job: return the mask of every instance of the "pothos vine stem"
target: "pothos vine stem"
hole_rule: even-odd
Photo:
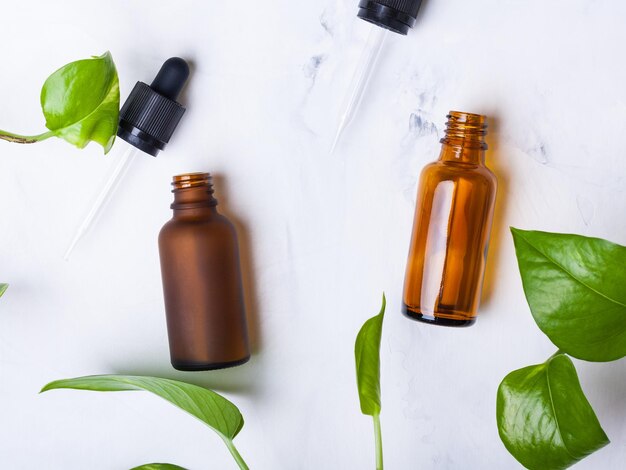
[[[380,421],[380,418],[378,414],[373,415],[375,435],[376,459],[376,470],[383,470],[383,456],[382,437]]]
[[[0,130],[0,139],[15,143],[26,144],[35,143],[46,139],[53,136],[55,134],[51,131],[49,131],[38,135],[30,136],[26,136],[12,133],[6,131]]]
[[[241,470],[249,470],[249,468],[236,448],[231,439],[223,438],[224,441],[234,459]]]

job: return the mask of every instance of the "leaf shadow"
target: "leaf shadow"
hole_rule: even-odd
[[[626,383],[626,359],[622,359],[606,363],[593,363],[585,361],[575,360],[577,368],[583,389],[594,409],[602,426],[609,437],[618,435],[626,418],[626,396],[623,391]]]

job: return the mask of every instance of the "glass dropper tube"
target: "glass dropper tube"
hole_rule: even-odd
[[[123,141],[123,152],[115,163],[87,214],[83,218],[64,254],[66,262],[78,243],[95,223],[123,178],[138,152],[155,157],[163,150],[169,141],[186,109],[176,101],[189,76],[189,66],[182,58],[172,57],[164,62],[151,85],[139,81],[135,85],[121,109],[117,134],[118,142]]]
[[[124,150],[119,159],[114,165],[97,196],[80,224],[77,228],[74,235],[63,256],[64,260],[69,260],[71,254],[78,243],[96,221],[111,198],[112,195],[118,187],[121,180],[123,178],[135,157],[140,150],[131,145],[125,144],[126,149]]]
[[[344,132],[351,123],[356,115],[360,106],[365,91],[376,66],[386,39],[391,32],[387,29],[372,25],[365,45],[356,68],[350,85],[344,111],[340,114],[338,125],[333,143],[330,150],[330,154],[333,154]]]
[[[330,151],[331,155],[336,148],[343,134],[356,115],[373,72],[376,66],[386,39],[390,32],[401,35],[406,35],[415,24],[422,0],[359,0],[357,17],[373,25],[369,35],[349,89],[345,111],[340,115],[338,126]]]

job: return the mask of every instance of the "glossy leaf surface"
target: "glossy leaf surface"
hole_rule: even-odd
[[[8,288],[9,285],[4,283],[3,283],[1,284],[0,285],[0,297],[5,293]]]
[[[609,443],[607,436],[602,429],[594,412],[582,391],[574,365],[567,355],[559,354],[542,364],[526,367],[512,372],[505,377],[499,387],[497,397],[497,423],[500,436],[508,451],[523,465],[528,469],[545,470],[565,469]]]
[[[53,134],[81,148],[85,147],[92,140],[103,146],[105,153],[109,151],[114,141],[118,125],[120,95],[118,77],[116,69],[110,53],[107,52],[101,56],[69,63],[49,76],[43,86],[41,93],[41,105],[46,121],[46,126]]]
[[[626,247],[602,239],[573,235],[521,230],[512,228],[518,262],[524,289],[533,316],[538,326],[558,348],[574,357],[590,361],[610,361],[626,356]]]
[[[131,470],[187,470],[184,468],[173,464],[155,463],[147,464],[132,468]]]
[[[240,431],[244,423],[243,418],[237,407],[225,398],[210,390],[195,385],[173,380],[154,377],[138,376],[101,375],[54,381],[43,387],[42,392],[54,389],[71,389],[110,392],[108,391],[120,391],[143,390],[150,392],[164,399],[195,417],[210,427],[227,440],[232,440]]]
[[[379,314],[366,321],[358,333],[355,345],[355,352],[357,383],[361,410],[363,414],[372,416],[380,414],[381,407],[380,392],[380,347],[383,322],[386,304],[386,300],[383,295],[383,300],[382,307]]]

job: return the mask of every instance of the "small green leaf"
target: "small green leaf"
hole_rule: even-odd
[[[96,391],[117,391],[144,390],[152,393],[166,400],[195,417],[206,424],[226,440],[231,440],[239,433],[244,423],[243,417],[236,406],[220,395],[210,390],[195,385],[173,380],[153,377],[139,376],[101,375],[54,381],[43,387],[42,392],[54,389],[72,389]]]
[[[626,356],[626,265],[626,247],[602,239],[573,235],[521,230],[512,228],[517,257],[525,293],[533,316],[538,326],[558,348],[576,358],[591,361],[611,361]]]
[[[131,470],[187,470],[184,468],[173,464],[153,463],[151,464],[147,464],[132,468]]]
[[[358,333],[355,345],[355,352],[357,383],[361,410],[363,414],[372,416],[379,415],[381,410],[380,389],[380,348],[383,322],[386,304],[385,296],[383,294],[383,300],[381,309],[379,314],[367,320]]]
[[[9,286],[8,284],[3,283],[1,284],[0,285],[0,298],[5,293]]]
[[[114,141],[118,125],[120,95],[118,77],[116,69],[110,53],[107,52],[101,56],[69,63],[52,74],[44,83],[41,93],[41,104],[46,121],[46,127],[55,135],[80,148],[84,147],[92,140],[103,146],[105,153],[109,151]]]
[[[507,450],[525,467],[532,470],[552,470],[565,469],[606,445],[609,441],[582,390],[572,361],[566,355],[558,354],[542,364],[526,367],[512,372],[505,377],[499,387],[497,397],[497,423],[500,436]]]

